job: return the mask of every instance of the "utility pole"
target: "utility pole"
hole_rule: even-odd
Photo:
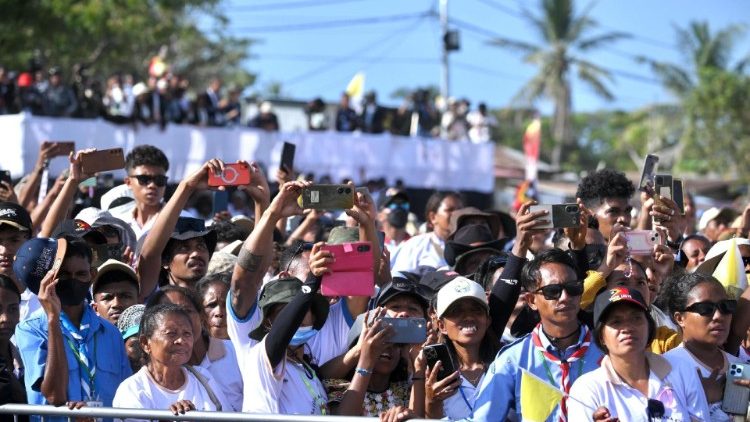
[[[449,96],[449,85],[450,81],[449,76],[449,46],[447,41],[449,36],[448,27],[448,0],[439,0],[439,10],[442,36],[443,40],[442,47],[441,76],[440,89],[440,95],[446,103]]]

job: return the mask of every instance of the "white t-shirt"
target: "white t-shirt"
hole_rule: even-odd
[[[657,327],[664,326],[676,332],[680,331],[677,326],[666,313],[657,307],[653,305],[650,306],[650,314],[654,320]]]
[[[19,321],[23,321],[27,319],[29,315],[30,315],[37,310],[41,309],[41,305],[37,296],[27,288],[22,292],[19,306],[20,316]]]
[[[444,417],[450,420],[460,420],[470,418],[473,414],[474,406],[479,392],[479,388],[470,383],[466,378],[460,375],[461,383],[458,391],[443,401],[443,407]],[[479,380],[477,385],[481,387],[485,374],[483,374]]]
[[[220,387],[225,397],[231,406],[231,409],[223,409],[226,411],[240,411],[242,407],[243,397],[243,385],[242,376],[240,372],[236,353],[231,341],[209,337],[209,343],[208,350],[202,362],[198,366],[209,372]]]
[[[682,344],[664,354],[668,360],[673,361],[683,362],[688,366],[692,360],[692,368],[700,370],[701,376],[706,377],[711,376],[712,368],[708,367],[695,356]],[[721,408],[722,402],[718,401],[719,402],[709,403],[710,421],[715,422],[732,422],[732,416],[725,413]],[[726,374],[730,363],[742,363],[742,359],[722,351],[725,358],[723,367],[719,373]]]
[[[229,315],[227,319],[227,328],[228,334],[235,349],[245,389],[242,409],[246,412],[251,400],[257,393],[257,384],[248,381],[257,374],[258,360],[250,359],[251,352],[259,343],[249,337],[249,333],[259,326],[263,319],[259,308],[255,305],[243,320],[238,319],[231,306],[231,290],[227,296],[227,311]],[[349,313],[345,300],[341,300],[330,307],[326,322],[320,330],[305,346],[305,352],[311,355],[315,364],[321,366],[328,361],[348,351],[347,336],[353,321]]]
[[[646,352],[650,370],[648,385],[648,398],[622,381],[612,367],[608,357],[604,358],[600,368],[581,376],[572,386],[570,392],[571,399],[567,400],[568,414],[568,421],[590,421],[595,410],[601,406],[606,407],[612,416],[622,421],[637,422],[649,422],[647,413],[648,399],[656,399],[663,403],[665,412],[663,418],[653,418],[652,421],[708,421],[709,409],[696,371],[691,361],[683,362]]]
[[[199,411],[216,411],[217,409],[206,390],[198,379],[189,371],[183,368],[186,380],[185,384],[177,390],[170,390],[158,384],[149,373],[146,365],[137,372],[122,382],[116,391],[112,407],[120,408],[167,410],[174,403],[180,400],[190,400]],[[223,412],[231,409],[218,384],[214,381],[209,373],[201,368],[196,368],[207,380],[209,386],[221,404]],[[130,422],[141,421],[136,419],[126,419]]]
[[[391,252],[391,272],[409,271],[413,271],[421,266],[429,266],[435,268],[440,268],[448,265],[444,257],[444,252],[445,242],[432,232],[414,236],[399,245],[395,250]]]
[[[252,370],[246,370],[243,374],[245,385],[253,385],[253,394],[245,397],[242,411],[250,413],[319,415],[327,413],[327,393],[322,383],[311,370],[306,371],[303,365],[284,359],[273,369],[266,354],[265,339],[250,349],[245,363],[252,366]]]

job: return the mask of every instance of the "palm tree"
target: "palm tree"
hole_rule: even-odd
[[[662,81],[665,87],[682,99],[695,88],[700,81],[701,70],[712,69],[742,73],[745,67],[750,61],[750,56],[744,58],[732,66],[731,61],[732,54],[739,38],[745,33],[745,25],[733,25],[712,34],[707,22],[693,22],[686,28],[675,27],[677,45],[684,60],[689,66],[685,67],[639,56],[639,61],[649,63],[653,71]]]
[[[579,55],[630,35],[620,32],[611,32],[595,35],[588,35],[598,24],[588,16],[590,8],[577,15],[574,10],[574,0],[541,0],[541,15],[537,16],[524,8],[522,12],[529,24],[538,34],[543,42],[538,45],[507,38],[495,38],[490,44],[519,51],[524,54],[523,61],[538,66],[539,72],[516,94],[516,99],[531,102],[541,97],[550,98],[554,103],[554,111],[552,132],[555,143],[551,161],[554,168],[560,168],[564,148],[571,145],[573,141],[572,127],[571,76],[572,71],[584,83],[593,89],[595,93],[608,100],[613,99],[613,95],[605,84],[605,80],[612,81],[612,75],[608,70],[583,58]]]

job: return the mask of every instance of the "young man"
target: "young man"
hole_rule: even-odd
[[[24,243],[17,254],[14,269],[19,280],[25,283],[31,291],[38,295],[42,308],[20,323],[16,329],[16,340],[25,368],[25,383],[29,404],[52,404],[58,406],[70,401],[82,401],[110,407],[116,390],[120,383],[132,373],[120,333],[114,326],[99,316],[84,302],[97,270],[91,266],[92,253],[84,241],[73,238],[35,238]]]
[[[618,226],[629,227],[632,219],[631,211],[633,207],[629,202],[635,191],[633,183],[621,172],[610,169],[603,169],[585,176],[579,184],[576,196],[581,200],[598,222],[598,229],[606,239],[610,240],[610,233],[613,227]]]
[[[577,319],[583,286],[577,274],[576,264],[568,254],[558,249],[552,249],[543,252],[524,266],[521,281],[528,292],[527,302],[530,307],[538,312],[541,322],[527,335],[501,350],[496,359],[490,366],[481,385],[473,416],[474,420],[493,421],[504,421],[510,411],[515,411],[519,420],[524,418],[521,406],[521,390],[522,368],[567,393],[572,385],[582,374],[598,368],[602,353],[592,341],[592,332]],[[546,421],[566,420],[566,398],[552,412]]]
[[[129,224],[138,239],[150,230],[163,206],[162,202],[165,192],[168,178],[166,174],[169,169],[169,161],[163,152],[156,147],[149,145],[143,145],[135,148],[126,155],[126,173],[125,184],[132,190],[134,202],[110,209],[112,216],[119,218]]]
[[[139,283],[135,271],[129,266],[122,262],[115,259],[109,259],[98,268],[97,274],[93,281],[92,290],[94,300],[92,306],[97,315],[107,320],[114,325],[117,325],[120,316],[124,310],[133,305],[137,304]]]
[[[24,284],[17,279],[13,269],[13,264],[16,253],[23,243],[30,238],[32,231],[32,223],[31,218],[26,209],[15,203],[9,202],[0,202],[0,274],[7,276],[13,280],[21,293],[20,312],[20,320],[22,321],[30,314],[41,307],[35,294],[28,290]]]

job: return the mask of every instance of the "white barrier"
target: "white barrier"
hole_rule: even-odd
[[[0,167],[11,171],[13,177],[21,177],[33,168],[41,142],[45,140],[75,140],[77,149],[122,147],[127,151],[138,145],[151,144],[160,147],[170,159],[169,177],[173,180],[179,180],[196,169],[209,158],[218,157],[230,163],[239,159],[259,161],[269,167],[271,179],[278,165],[284,140],[296,144],[295,166],[297,171],[314,173],[317,177],[328,174],[335,182],[347,177],[358,183],[364,180],[384,177],[390,185],[400,178],[407,187],[478,191],[486,194],[494,189],[494,144],[490,143],[478,145],[473,143],[394,136],[388,134],[376,135],[321,132],[272,133],[246,128],[209,128],[186,125],[168,125],[164,131],[155,125],[148,126],[116,125],[100,119],[94,120],[40,117],[26,114],[0,116],[0,133],[2,137]],[[50,174],[54,176],[68,166],[66,160],[59,158],[51,162]],[[121,172],[115,177],[123,177],[125,172]]]

